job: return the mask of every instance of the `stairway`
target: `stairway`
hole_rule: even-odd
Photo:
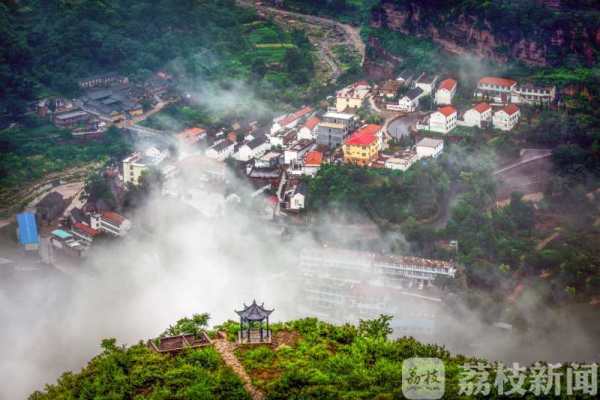
[[[226,334],[220,332],[218,339],[213,340],[214,347],[220,354],[226,365],[230,367],[240,378],[243,381],[245,390],[248,392],[253,400],[263,400],[265,397],[261,391],[252,384],[251,379],[236,356],[234,352],[237,346],[234,342],[229,342],[226,338]]]

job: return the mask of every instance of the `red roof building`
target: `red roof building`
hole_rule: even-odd
[[[491,107],[489,104],[485,103],[478,103],[473,109],[480,113],[483,113],[491,109]]]
[[[320,119],[317,117],[313,117],[309,119],[308,119],[305,124],[304,127],[305,127],[311,131],[320,123]]]
[[[502,87],[508,89],[517,84],[517,82],[511,79],[504,78],[490,77],[482,77],[479,82],[479,86],[485,85],[488,86],[490,85]]]
[[[110,212],[106,212],[102,213],[102,218],[118,226],[122,224],[126,219],[126,218],[117,213],[108,211]]]
[[[290,114],[283,118],[279,123],[280,126],[285,127],[291,124],[295,121],[305,116],[313,111],[312,107],[307,106],[299,110],[292,114]]]
[[[73,228],[91,237],[94,237],[96,236],[101,232],[99,231],[81,223],[75,223],[74,225],[73,223]]]
[[[382,125],[369,124],[364,126],[359,129],[348,138],[345,142],[346,145],[351,145],[366,146],[370,145],[377,140],[377,133],[382,129]]]
[[[323,155],[321,152],[317,151],[310,151],[305,155],[304,162],[305,166],[320,166],[323,160]]]
[[[509,116],[519,112],[519,108],[514,104],[507,104],[503,109],[503,111],[507,113]]]
[[[453,79],[444,79],[440,84],[439,89],[442,90],[442,89],[446,90],[451,91],[455,89],[457,85],[457,81]]]
[[[202,139],[206,134],[206,130],[202,128],[195,127],[193,128],[186,129],[176,135],[178,140],[188,144],[192,144],[196,143]]]
[[[445,106],[438,109],[438,112],[442,113],[445,117],[448,117],[457,112],[457,110],[452,106]]]

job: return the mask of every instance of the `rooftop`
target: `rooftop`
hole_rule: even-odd
[[[305,155],[304,160],[305,165],[309,165],[311,166],[318,165],[316,166],[321,165],[321,164],[323,160],[323,155],[321,152],[317,151],[310,151]]]
[[[448,117],[457,112],[457,110],[452,106],[445,106],[438,109],[438,111],[446,117]]]
[[[268,317],[275,310],[271,309],[271,310],[264,308],[264,303],[258,305],[254,299],[250,306],[246,306],[244,303],[244,309],[239,311],[235,311],[243,320],[248,321],[261,321]]]
[[[444,89],[449,91],[454,89],[456,87],[457,83],[457,81],[453,79],[444,79],[440,84],[439,89]]]
[[[517,82],[511,79],[506,78],[490,77],[484,77],[479,80],[479,84],[482,85],[482,84],[487,85],[494,85],[509,88],[516,84]]]
[[[491,109],[491,107],[489,104],[485,103],[478,103],[473,109],[480,113],[482,113],[486,111]]]
[[[508,115],[512,115],[519,111],[519,109],[516,105],[511,103],[507,105],[501,110],[507,113]]]
[[[312,112],[313,110],[312,108],[307,106],[299,110],[294,113],[288,115],[279,121],[279,125],[282,126],[286,126],[290,124],[308,114]]]
[[[443,144],[443,140],[424,137],[426,138],[421,139],[416,145],[417,146],[435,148],[442,144]]]
[[[109,212],[103,212],[102,214],[102,218],[107,220],[117,225],[121,225],[125,220],[126,222],[126,218],[117,213],[108,211]]]
[[[18,231],[19,241],[22,245],[31,244],[38,244],[39,240],[36,220],[34,214],[30,212],[25,212],[23,213],[17,214]]]
[[[325,113],[323,117],[326,118],[334,119],[349,120],[353,118],[354,118],[354,114],[346,113],[341,113],[333,111],[329,111]]]
[[[311,117],[313,118],[309,118],[304,125],[304,126],[310,130],[312,130],[319,124],[320,120],[318,117]]]
[[[64,240],[72,238],[72,235],[69,233],[63,230],[59,229],[52,231],[52,235]]]
[[[411,100],[413,100],[420,96],[423,92],[422,88],[416,87],[407,92],[404,97],[408,97]]]
[[[378,139],[377,138],[376,134],[382,129],[382,125],[369,124],[364,126],[359,129],[348,138],[345,142],[346,145],[356,145],[360,146],[369,145]]]

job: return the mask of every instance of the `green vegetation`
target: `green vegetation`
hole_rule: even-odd
[[[230,369],[225,366],[218,353],[212,348],[205,348],[186,351],[175,357],[157,354],[141,343],[131,347],[117,346],[114,338],[102,341],[103,352],[97,356],[79,373],[66,372],[55,385],[48,385],[43,392],[35,392],[28,399],[33,400],[68,399],[192,399],[202,399],[245,400],[250,398],[245,391],[241,381]]]
[[[237,348],[236,353],[255,385],[264,392],[267,400],[292,399],[365,399],[389,399],[404,398],[402,391],[402,367],[405,360],[414,357],[436,357],[443,362],[445,369],[445,398],[468,398],[459,395],[462,366],[485,361],[452,355],[442,347],[420,343],[411,338],[389,339],[391,317],[382,315],[377,319],[360,321],[358,326],[348,324],[337,326],[313,318],[273,324],[272,328],[274,337],[280,343],[276,347],[263,345]],[[29,400],[88,399],[228,399],[248,399],[240,380],[229,368],[225,367],[218,353],[212,348],[185,351],[174,356],[164,356],[153,353],[141,343],[131,347],[117,346],[114,339],[102,341],[103,352],[97,356],[79,373],[66,372],[55,385],[48,385],[43,392],[36,392],[30,396]],[[524,389],[533,384],[532,370],[525,370]],[[496,379],[496,364],[490,363],[490,384]],[[496,385],[491,384],[491,393],[484,398],[499,398]],[[570,398],[593,398],[577,392]],[[507,380],[504,389],[509,390],[514,383]],[[566,385],[561,385],[562,395],[566,396]],[[566,365],[557,371],[565,373]],[[223,325],[234,326],[234,321]]]
[[[18,187],[43,177],[47,174],[60,171],[92,162],[105,162],[111,159],[119,160],[131,150],[129,142],[124,138],[122,132],[115,128],[109,129],[100,140],[80,143],[73,139],[70,132],[55,127],[35,118],[24,118],[18,126],[0,131],[0,151],[2,155],[0,159],[0,185],[5,191],[14,190]]]

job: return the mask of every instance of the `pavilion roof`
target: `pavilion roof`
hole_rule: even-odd
[[[274,310],[269,310],[264,307],[264,303],[258,305],[254,299],[252,304],[248,306],[244,305],[244,309],[240,311],[234,311],[243,319],[249,321],[261,321],[268,317]]]

